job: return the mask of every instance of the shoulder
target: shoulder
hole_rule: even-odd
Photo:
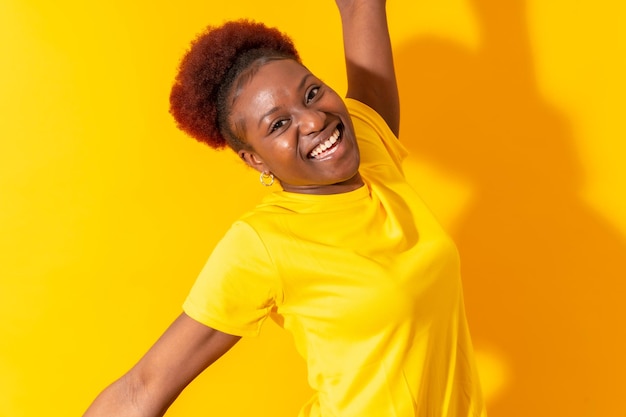
[[[382,162],[386,159],[390,160],[401,172],[401,164],[409,153],[389,127],[383,118],[377,112],[367,105],[357,100],[349,98],[345,98],[345,103],[352,120],[359,144],[361,155],[362,167],[378,161]]]
[[[237,220],[231,226],[214,248],[205,265],[203,273],[214,276],[253,275],[271,275],[275,272],[273,261],[269,255],[266,245],[256,229],[249,222],[242,220]]]

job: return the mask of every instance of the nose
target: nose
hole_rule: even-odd
[[[306,135],[317,132],[323,129],[325,125],[326,121],[326,115],[324,112],[314,109],[307,108],[301,111],[298,116],[298,126],[301,134]]]

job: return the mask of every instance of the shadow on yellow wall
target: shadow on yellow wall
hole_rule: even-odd
[[[105,385],[130,367],[180,311],[180,305],[211,248],[234,219],[263,196],[256,174],[243,168],[233,154],[213,152],[178,133],[167,113],[167,95],[176,63],[193,34],[207,24],[246,14],[291,33],[309,66],[336,87],[343,79],[338,21],[332,0],[316,3],[315,14],[333,22],[321,33],[301,24],[311,10],[290,0],[272,0],[273,8],[255,0],[211,4],[199,1],[171,3],[16,0],[0,2],[1,63],[0,68],[0,317],[0,416],[78,415]],[[466,197],[458,189],[438,188],[437,176],[422,170],[415,183],[437,214],[452,210],[456,215],[442,220],[460,246],[469,320],[480,360],[490,416],[607,417],[624,416],[624,336],[626,239],[586,202],[605,210],[600,199],[582,199],[582,187],[603,188],[589,180],[588,170],[617,160],[604,149],[608,129],[618,139],[610,148],[623,153],[623,127],[617,119],[582,130],[574,115],[549,102],[543,89],[525,15],[531,4],[553,9],[533,10],[531,21],[544,20],[557,30],[581,21],[571,18],[572,2],[470,0],[473,16],[466,16],[466,0],[433,1],[389,0],[392,31],[399,28],[409,34],[394,44],[403,105],[402,140],[411,150],[407,171],[433,165],[456,183],[469,184],[468,203],[449,208]],[[167,415],[293,416],[308,396],[303,365],[287,336],[269,323],[260,338],[244,340],[189,387]],[[479,33],[476,49],[463,44],[467,34],[457,39],[420,34],[436,13],[446,24],[435,33],[448,34],[474,17]],[[596,58],[614,53],[600,21],[584,18]],[[605,18],[610,12],[587,0],[576,4]],[[584,95],[569,78],[564,88],[576,99]],[[605,121],[587,107],[577,115]],[[547,44],[544,34],[534,32],[535,47]],[[622,82],[622,65],[607,82]],[[624,86],[602,85],[613,91],[624,91]],[[626,222],[623,212],[610,220]],[[564,47],[560,39],[546,49]],[[616,176],[615,184],[623,184],[626,176]],[[558,20],[569,10],[570,22]]]
[[[579,197],[584,176],[568,120],[539,94],[525,14],[525,2],[472,1],[483,39],[475,51],[447,39],[429,36],[416,38],[395,49],[403,110],[402,138],[416,157],[434,161],[443,170],[472,183],[472,199],[452,231],[461,253],[469,320],[478,351],[483,347],[501,352],[507,375],[498,395],[490,400],[489,414],[493,416],[609,416],[625,410],[620,399],[626,387],[622,380],[625,369],[622,319],[626,316],[623,297],[626,292],[626,240]]]

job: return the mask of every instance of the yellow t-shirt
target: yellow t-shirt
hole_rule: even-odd
[[[223,332],[244,336],[257,334],[264,320],[271,317],[293,335],[298,350],[307,362],[309,383],[317,393],[302,409],[300,417],[332,416],[337,417],[478,417],[485,414],[464,312],[457,249],[405,179],[400,165],[407,153],[379,115],[362,103],[346,99],[358,138],[361,155],[360,172],[366,185],[352,192],[332,195],[310,195],[278,191],[266,197],[260,205],[237,221],[218,244],[197,280],[184,304],[184,311],[194,319]]]

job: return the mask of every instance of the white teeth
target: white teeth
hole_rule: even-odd
[[[334,144],[336,143],[339,138],[340,134],[339,130],[335,128],[335,130],[329,139],[319,145],[310,152],[311,157],[315,157],[321,153],[328,149]]]

